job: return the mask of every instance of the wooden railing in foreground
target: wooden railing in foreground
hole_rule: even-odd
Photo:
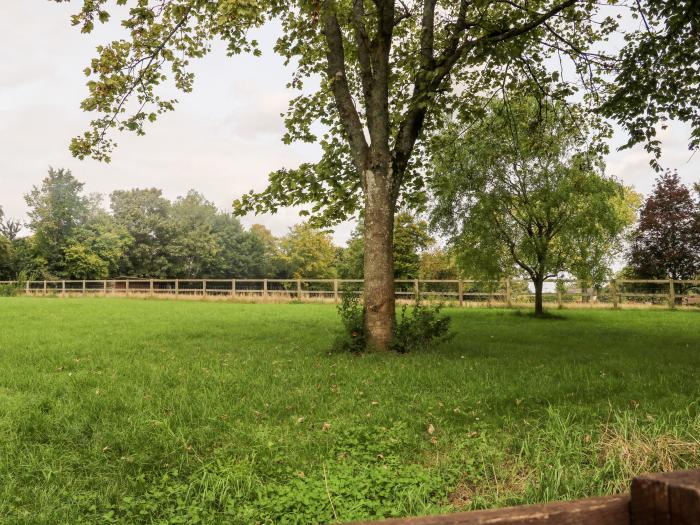
[[[220,297],[289,300],[332,300],[337,302],[344,289],[360,290],[363,280],[333,279],[112,279],[108,280],[51,280],[19,282],[0,281],[0,285],[10,285],[29,295],[104,295]],[[577,303],[593,306],[597,305],[618,307],[624,304],[638,304],[663,306],[700,305],[700,280],[612,280],[600,283],[593,287],[581,280],[547,280],[544,296],[545,303],[561,307]],[[418,296],[430,300],[437,300],[460,304],[493,303],[511,306],[516,303],[528,304],[534,301],[533,287],[529,281],[516,279],[497,281],[451,280],[416,280],[395,280],[396,298],[411,300]]]
[[[630,495],[601,497],[569,502],[562,502],[435,516],[393,519],[376,522],[358,522],[353,525],[539,525],[700,525],[700,470],[643,475],[633,480]]]

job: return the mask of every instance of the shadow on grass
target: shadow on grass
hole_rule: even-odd
[[[567,320],[566,316],[546,310],[541,314],[537,314],[533,311],[527,311],[518,309],[513,312],[513,316],[524,318],[529,318],[539,320],[555,320],[560,321]]]

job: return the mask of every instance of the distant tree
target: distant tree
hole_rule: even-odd
[[[694,200],[689,188],[682,184],[677,174],[673,172],[666,172],[658,177],[654,188],[642,207],[638,226],[633,235],[628,261],[630,266],[639,278],[690,279],[700,274],[700,199]]]
[[[13,255],[12,252],[12,244],[5,234],[0,229],[0,280],[6,280],[10,278],[12,270]],[[4,212],[2,206],[0,206],[0,223],[1,225],[4,219]]]
[[[9,218],[0,223],[0,234],[7,238],[10,241],[15,241],[17,238],[22,228],[22,223],[18,220]]]
[[[259,260],[261,274],[257,277],[280,277],[284,275],[284,270],[281,266],[279,240],[274,236],[270,230],[263,225],[259,224],[253,224],[250,228],[250,232],[255,238],[257,243],[262,249],[262,254]]]
[[[113,192],[110,196],[110,205],[116,224],[125,228],[129,235],[133,238],[133,242],[121,260],[119,274],[136,277],[171,277],[171,263],[167,249],[172,235],[170,217],[171,202],[163,197],[160,188],[143,189],[121,190]]]
[[[364,243],[364,226],[361,219],[353,230],[345,246],[339,254],[337,264],[339,277],[346,279],[363,279]]]
[[[22,227],[21,222],[17,220],[6,218],[2,206],[0,206],[0,236],[4,237],[11,242],[16,239]]]
[[[543,99],[522,95],[493,102],[487,109],[486,117],[467,133],[463,133],[459,125],[452,126],[441,139],[442,153],[437,156],[432,184],[435,195],[433,223],[449,236],[467,274],[507,274],[514,264],[529,276],[535,287],[535,312],[540,316],[543,312],[543,284],[545,280],[571,268],[578,244],[588,237],[603,236],[606,240],[621,235],[627,225],[628,215],[622,216],[613,203],[624,197],[624,188],[618,182],[603,175],[603,162],[598,152],[589,146],[585,126],[575,108],[550,103]]]
[[[394,234],[394,275],[396,279],[414,279],[418,278],[420,267],[420,253],[430,247],[434,242],[429,233],[428,228],[428,222],[417,219],[411,214],[407,212],[401,212],[395,217]]]
[[[292,227],[287,235],[281,238],[279,243],[280,251],[280,261],[286,277],[297,278],[333,278],[337,276],[335,265],[336,255],[336,249],[328,232],[317,229],[307,222]]]
[[[572,258],[568,265],[568,270],[579,282],[584,294],[584,301],[588,301],[588,290],[592,287],[598,287],[606,280],[612,277],[612,268],[615,258],[623,254],[625,236],[636,220],[642,197],[630,187],[625,187],[619,195],[614,195],[609,199],[602,199],[591,203],[593,207],[613,207],[615,211],[593,209],[590,213],[592,217],[598,218],[598,222],[591,224],[589,228],[581,229],[574,242]]]
[[[238,219],[229,214],[219,213],[215,220],[215,232],[219,249],[210,273],[214,276],[224,278],[258,278],[275,276],[271,273],[267,273],[267,248],[262,239],[254,233],[245,230]]]
[[[395,279],[414,279],[418,277],[420,265],[420,253],[432,245],[434,241],[429,234],[427,222],[416,218],[408,212],[401,212],[396,215],[394,226],[394,232],[393,263]],[[363,279],[364,243],[364,221],[359,221],[340,258],[339,265],[339,272],[344,278]]]
[[[171,262],[172,276],[194,278],[208,275],[216,263],[220,250],[219,240],[215,231],[217,220],[218,211],[215,205],[198,192],[190,190],[186,196],[178,198],[172,205],[170,209],[170,218],[168,227],[170,232],[169,241],[166,248],[167,255]]]
[[[132,243],[133,239],[124,226],[118,225],[108,213],[101,208],[95,208],[84,226],[77,228],[71,236],[63,253],[64,261],[64,276],[75,279],[105,279],[118,273],[120,269],[120,264]]]
[[[460,272],[453,254],[446,250],[441,248],[437,248],[423,252],[420,257],[420,265],[418,278],[422,279],[435,280],[452,280],[460,278]]]
[[[49,168],[48,175],[42,182],[40,186],[34,186],[31,192],[24,196],[29,208],[29,228],[34,232],[34,242],[35,256],[46,261],[48,271],[56,275],[63,275],[64,269],[64,263],[63,252],[75,230],[85,225],[91,210],[91,203],[89,198],[83,194],[84,184],[80,182],[71,174],[70,170]]]

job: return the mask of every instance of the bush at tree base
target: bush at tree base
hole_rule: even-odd
[[[412,306],[406,305],[402,306],[401,312],[396,321],[391,349],[398,353],[405,353],[415,350],[424,349],[441,342],[450,337],[449,330],[450,318],[441,314],[443,304],[425,306],[418,297]],[[365,312],[361,299],[361,295],[354,290],[344,290],[341,296],[341,301],[338,310],[344,330],[336,339],[334,343],[334,349],[338,351],[346,351],[354,353],[361,353],[367,350],[367,339],[364,327]]]

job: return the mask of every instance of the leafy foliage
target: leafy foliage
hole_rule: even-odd
[[[409,311],[408,305],[402,305],[401,313],[398,317],[395,330],[395,336],[392,342],[392,349],[399,353],[406,353],[411,351],[425,349],[446,340],[449,335],[450,317],[441,315],[442,305],[425,306],[418,298]]]
[[[361,295],[357,289],[350,288],[343,290],[341,297],[341,301],[338,307],[338,312],[343,328],[342,334],[338,335],[334,343],[334,349],[338,351],[345,351],[357,354],[364,352],[366,349],[366,338],[364,325],[365,319],[365,315],[364,308],[361,301]]]
[[[612,92],[602,108],[604,114],[617,120],[628,132],[629,138],[624,147],[628,148],[643,142],[647,150],[656,154],[656,159],[651,163],[660,170],[658,159],[661,153],[661,143],[657,136],[659,122],[664,129],[670,119],[688,123],[691,127],[690,148],[696,150],[700,147],[700,73],[700,47],[698,43],[698,28],[700,24],[700,6],[695,0],[647,0],[638,2],[633,8],[634,17],[641,21],[642,30],[625,34],[626,44],[621,53]]]
[[[643,278],[651,278],[694,279],[700,272],[700,199],[694,200],[690,191],[680,180],[676,173],[666,172],[658,177],[652,194],[647,198],[641,211],[639,224],[632,237],[632,244],[629,256],[629,262],[636,275]]]
[[[303,277],[321,279],[335,278],[337,276],[335,266],[337,251],[328,232],[314,228],[312,224],[302,223],[290,228],[290,232],[279,241],[279,264],[285,277],[298,278]]]
[[[536,311],[541,314],[542,282],[566,270],[584,273],[600,266],[634,218],[634,199],[627,198],[625,188],[614,179],[605,176],[600,145],[589,141],[587,123],[576,109],[543,99],[521,96],[511,98],[506,97],[491,103],[483,120],[464,135],[459,124],[454,124],[440,141],[444,149],[436,158],[433,182],[436,203],[433,214],[433,223],[451,238],[463,269],[469,274],[496,277],[511,275],[514,266],[529,275],[536,287]]]
[[[403,305],[395,326],[391,349],[398,353],[405,353],[413,351],[426,349],[447,339],[450,325],[450,317],[441,315],[442,305],[425,306],[418,297],[409,310],[409,305]],[[361,298],[361,294],[354,290],[344,290],[338,310],[344,328],[343,333],[336,338],[333,348],[339,351],[348,351],[354,353],[361,353],[367,349],[367,339],[365,329],[365,313]]]

